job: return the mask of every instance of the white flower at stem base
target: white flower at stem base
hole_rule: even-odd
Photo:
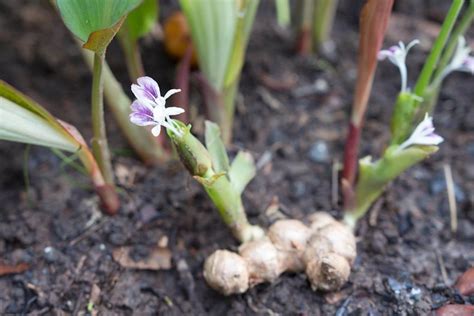
[[[386,50],[381,50],[378,54],[377,58],[380,60],[383,60],[387,58],[395,65],[399,68],[400,73],[401,77],[401,92],[407,92],[407,76],[406,57],[410,49],[415,45],[419,43],[419,39],[415,39],[409,43],[405,48],[404,42],[399,42],[398,46],[393,46]]]
[[[399,146],[397,150],[402,150],[414,145],[436,146],[443,142],[443,138],[435,133],[435,129],[433,125],[433,118],[426,114],[424,119],[415,129],[410,137],[404,142]]]

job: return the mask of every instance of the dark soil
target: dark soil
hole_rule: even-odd
[[[474,263],[474,117],[472,76],[456,73],[448,79],[442,91],[434,123],[446,141],[432,158],[406,172],[391,186],[358,227],[358,256],[349,281],[339,293],[313,293],[303,275],[285,274],[276,283],[257,286],[243,295],[224,297],[209,288],[202,278],[203,260],[217,248],[236,249],[237,245],[203,191],[176,162],[150,169],[145,168],[131,153],[112,119],[107,124],[118,171],[123,206],[116,217],[106,217],[98,211],[97,200],[84,177],[67,167],[47,149],[33,147],[25,157],[25,145],[0,142],[0,252],[3,262],[13,265],[22,262],[30,264],[27,272],[0,277],[0,314],[60,315],[96,313],[100,315],[255,315],[423,315],[450,302],[474,304],[474,297],[462,297],[450,288],[457,277]],[[264,212],[275,196],[279,199],[282,213],[299,220],[318,209],[340,217],[340,204],[332,195],[332,167],[341,157],[356,72],[357,26],[358,7],[348,2],[341,6],[334,32],[336,49],[322,58],[295,56],[293,37],[275,25],[271,3],[264,2],[255,24],[242,77],[232,149],[247,148],[262,165],[257,177],[245,192],[244,201],[252,222],[268,225],[271,220]],[[0,77],[40,102],[60,118],[76,125],[86,138],[90,137],[89,114],[90,76],[70,35],[46,1],[0,0]],[[363,137],[361,154],[378,156],[390,135],[387,124],[399,85],[398,71],[388,63],[381,63],[377,73]],[[445,8],[423,6],[419,2],[399,1],[397,13],[417,14],[409,17],[410,25],[394,25],[388,35],[387,46],[402,40],[407,41],[427,31],[416,27],[421,20],[437,23]],[[113,260],[112,252],[122,246],[132,247],[131,256],[137,260],[145,258],[159,244],[170,248],[172,255],[172,269],[158,271],[126,269]],[[175,64],[165,55],[160,41],[144,40],[143,51],[146,71],[167,89],[171,87]],[[450,219],[443,165],[451,166],[455,182],[459,225],[457,233],[450,233]],[[129,84],[120,49],[114,43],[108,53],[108,60],[126,88]],[[408,56],[412,81],[427,53],[425,44]],[[286,90],[272,91],[268,86],[268,77],[290,84]],[[171,13],[170,1],[163,1],[162,16]],[[401,26],[408,30],[409,38],[401,38]],[[29,186],[25,186],[25,170],[29,170]],[[266,89],[273,101],[263,96]]]

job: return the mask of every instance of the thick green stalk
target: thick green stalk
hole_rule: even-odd
[[[453,0],[452,4],[444,21],[439,34],[425,63],[419,76],[416,84],[414,89],[414,93],[419,96],[423,96],[424,93],[427,86],[430,84],[433,73],[437,65],[442,52],[444,48],[462,7],[465,0]]]
[[[146,164],[157,164],[162,163],[170,158],[170,155],[151,134],[148,130],[130,123],[129,119],[131,100],[123,90],[121,85],[117,80],[106,62],[104,62],[103,70],[104,88],[104,93],[108,107],[111,111],[124,135],[127,139],[129,143],[135,151]],[[93,69],[94,57],[93,53],[85,49],[81,49],[84,58],[91,70]]]
[[[321,48],[328,39],[332,28],[337,6],[338,0],[316,0],[314,11],[313,24],[313,36],[314,42],[313,46],[318,50]]]
[[[92,144],[93,153],[99,165],[101,171],[107,184],[114,184],[112,167],[106,134],[104,117],[103,96],[103,74],[104,54],[96,53],[95,52],[94,57],[93,75],[91,104],[93,137]]]
[[[141,77],[145,75],[145,73],[141,57],[137,40],[131,38],[129,31],[126,27],[123,27],[118,37],[122,47],[125,57],[128,72],[129,76],[131,82],[135,82],[137,78]]]
[[[239,241],[244,242],[262,237],[264,233],[262,229],[249,223],[243,206],[240,193],[230,181],[228,177],[225,173],[216,173],[210,153],[204,146],[190,131],[190,126],[186,126],[179,121],[174,120],[183,135],[177,135],[168,129],[168,134],[172,140],[180,159],[188,171],[197,181],[201,183],[209,196],[218,210],[221,217],[224,222],[231,230],[233,234]]]
[[[382,158],[375,162],[371,162],[371,156],[367,157],[359,161],[359,176],[357,182],[355,194],[355,202],[354,209],[345,213],[344,220],[350,227],[355,227],[357,220],[364,216],[374,201],[383,193],[385,186],[397,177],[403,172],[417,163],[423,160],[438,150],[437,146],[413,146],[403,150],[398,150],[398,146],[391,146],[385,152]]]

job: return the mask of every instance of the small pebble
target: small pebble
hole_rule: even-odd
[[[311,161],[320,163],[327,162],[329,161],[330,157],[328,146],[326,142],[319,140],[312,144],[309,151],[309,157]]]
[[[55,247],[47,246],[49,247],[45,247],[43,251],[43,256],[45,260],[49,263],[54,263],[58,261],[61,255],[59,251],[54,248]]]

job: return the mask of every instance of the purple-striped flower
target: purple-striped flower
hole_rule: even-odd
[[[154,136],[158,136],[161,131],[161,126],[172,130],[176,134],[180,134],[179,129],[176,128],[176,124],[170,116],[178,115],[184,112],[184,109],[177,107],[166,107],[166,100],[172,95],[182,90],[178,89],[170,89],[163,97],[161,95],[158,83],[150,77],[141,77],[137,79],[137,84],[132,84],[131,88],[133,93],[137,99],[132,103],[131,108],[130,121],[139,126],[154,126],[151,131]]]
[[[406,57],[410,49],[414,46],[420,42],[416,39],[411,42],[405,47],[404,42],[399,42],[398,46],[393,46],[386,50],[382,50],[379,52],[377,57],[379,60],[383,60],[387,58],[395,65],[399,68],[401,76],[401,91],[404,92],[407,90],[407,76]]]
[[[436,146],[443,142],[443,138],[435,133],[435,129],[433,125],[433,118],[426,114],[424,119],[415,129],[410,137],[398,147],[398,150],[402,150],[409,147],[413,145],[417,145]]]

